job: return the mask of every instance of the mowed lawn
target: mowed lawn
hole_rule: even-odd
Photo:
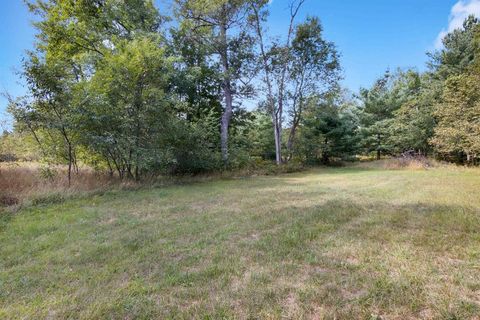
[[[58,204],[27,209],[0,218],[0,319],[344,319],[480,319],[480,170],[447,168],[415,171],[348,168],[337,169],[316,169],[307,172],[270,177],[222,180],[135,191],[118,191]]]

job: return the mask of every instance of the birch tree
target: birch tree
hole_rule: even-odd
[[[282,164],[282,131],[286,93],[285,93],[291,46],[291,41],[293,36],[295,19],[299,11],[305,0],[292,0],[289,5],[289,21],[287,34],[284,45],[281,45],[275,41],[269,41],[265,34],[267,30],[263,27],[268,14],[266,6],[269,0],[259,0],[250,2],[252,14],[252,22],[255,31],[260,53],[260,62],[266,89],[266,107],[268,112],[271,116],[274,133],[276,160],[277,165]]]
[[[266,5],[269,1],[251,1],[252,23],[256,34],[262,72],[262,78],[266,93],[265,102],[268,113],[271,115],[274,132],[276,156],[276,163],[279,164],[290,159],[293,153],[294,144],[297,130],[300,123],[304,106],[307,98],[312,95],[321,93],[322,89],[328,90],[337,85],[340,69],[336,50],[334,44],[324,40],[322,34],[323,30],[317,17],[309,17],[302,23],[296,26],[295,21],[305,0],[292,0],[289,4],[289,22],[287,32],[283,42],[265,37],[266,30],[264,26],[268,14]],[[286,114],[290,119],[290,129],[287,147],[288,153],[286,157],[282,155],[282,131]]]

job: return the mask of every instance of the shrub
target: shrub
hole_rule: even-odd
[[[0,162],[14,162],[18,160],[17,156],[15,154],[9,153],[4,153],[0,154]]]

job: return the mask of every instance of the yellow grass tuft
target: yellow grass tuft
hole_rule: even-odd
[[[400,157],[396,158],[391,158],[373,161],[363,161],[356,165],[356,167],[367,169],[375,169],[398,170],[425,170],[433,168],[454,168],[459,167],[453,164],[448,164],[437,161],[436,160],[424,157]]]
[[[68,184],[67,169],[63,166],[45,166],[38,163],[6,163],[0,165],[0,206],[5,206],[20,205],[26,202],[40,202],[44,200],[67,197],[69,195],[84,192],[103,190],[118,182],[117,180],[104,173],[97,172],[89,168],[80,168],[78,173],[73,174],[70,187]]]

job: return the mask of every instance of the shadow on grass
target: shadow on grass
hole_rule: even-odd
[[[94,208],[86,201],[80,201],[61,215],[59,205],[36,209],[18,220],[8,217],[2,224],[1,235],[0,307],[7,312],[5,318],[15,315],[28,318],[45,318],[51,311],[60,318],[101,318],[111,316],[118,318],[161,318],[230,317],[312,318],[323,315],[328,318],[368,317],[373,314],[395,318],[422,318],[429,314],[433,318],[471,318],[480,311],[474,298],[480,283],[480,276],[477,271],[480,222],[480,215],[477,207],[411,202],[393,203],[330,195],[327,188],[308,191],[309,182],[300,183],[307,191],[293,191],[288,194],[273,193],[279,199],[269,202],[271,189],[279,186],[258,179],[248,190],[243,182],[216,182],[212,185],[192,186],[183,199],[171,190],[157,198],[157,191],[147,192],[148,200],[136,199],[131,192],[127,198],[117,193],[114,198],[104,197]],[[166,199],[182,208],[180,221],[154,212],[145,217],[138,214],[145,204],[157,201],[161,207]],[[258,196],[258,206],[245,208],[237,195]],[[215,207],[194,206],[196,200],[211,204],[231,193],[235,195]],[[202,188],[209,187],[232,187],[218,194]],[[136,201],[136,206],[121,206],[122,201]],[[111,216],[99,223],[99,218],[108,212]],[[280,186],[291,178],[280,177]],[[177,215],[177,207],[172,207],[170,215]],[[343,169],[327,169],[336,174]],[[109,212],[118,205],[119,212]]]

